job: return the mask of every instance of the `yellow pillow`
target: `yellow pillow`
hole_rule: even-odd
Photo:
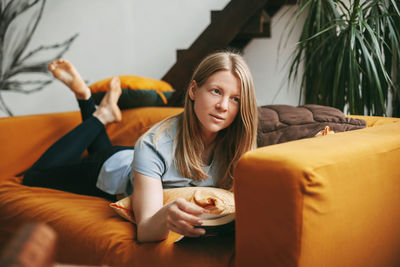
[[[234,196],[232,192],[220,188],[204,187],[181,187],[183,188],[163,189],[164,205],[179,198],[182,198],[190,202],[200,206],[208,210],[212,214],[218,214],[223,215],[235,212]],[[110,203],[110,207],[119,215],[125,219],[134,223],[135,223],[135,220],[131,205],[130,197],[126,197],[114,203]]]
[[[130,75],[122,75],[118,76],[121,82],[121,88],[123,89],[138,90],[136,89],[147,90],[155,90],[165,104],[167,104],[167,99],[162,92],[173,92],[174,90],[170,84],[164,81],[145,77]],[[97,93],[106,92],[109,88],[109,84],[112,78],[112,77],[98,81],[88,86],[93,94]]]

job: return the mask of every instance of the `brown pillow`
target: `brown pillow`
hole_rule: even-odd
[[[332,107],[317,105],[306,105],[297,107],[286,105],[267,105],[259,107],[259,124],[257,134],[257,143],[259,147],[286,142],[306,138],[313,137],[327,126],[334,132],[340,132],[364,128],[366,127],[366,121],[347,117],[339,110]]]

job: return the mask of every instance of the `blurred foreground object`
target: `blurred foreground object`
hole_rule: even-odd
[[[0,266],[5,267],[13,266],[34,267],[53,266],[57,237],[55,231],[50,227],[42,223],[29,223],[21,228],[15,236],[10,241],[1,254],[0,261]]]

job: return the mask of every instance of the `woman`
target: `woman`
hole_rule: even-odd
[[[53,181],[50,187],[80,193],[101,196],[111,199],[118,193],[130,194],[132,184],[135,192],[131,196],[133,209],[137,224],[137,239],[142,242],[155,241],[165,239],[170,230],[186,236],[196,237],[205,234],[204,229],[193,227],[201,225],[200,215],[207,212],[202,208],[180,198],[163,206],[163,188],[190,186],[217,186],[228,189],[232,189],[233,177],[233,170],[240,156],[248,150],[256,148],[257,110],[253,83],[249,69],[240,55],[230,52],[217,52],[206,57],[195,70],[186,94],[183,113],[160,122],[139,139],[134,149],[123,147],[114,147],[109,144],[99,150],[89,139],[85,141],[90,154],[85,160],[69,163],[69,169],[59,162],[59,166],[47,165],[43,169],[40,162],[47,152],[42,157],[25,175],[24,184],[49,187],[42,175],[43,172],[57,173],[60,168],[78,171],[82,164],[86,178],[82,178],[67,189],[65,184],[72,183],[65,177],[61,184]],[[121,91],[117,78],[112,79],[109,90],[96,111],[90,104],[90,92],[73,66],[68,61],[56,61],[49,66],[55,77],[66,83],[76,95],[82,111],[83,123],[77,127],[86,128],[86,124],[96,129],[94,134],[87,134],[97,143],[97,139],[105,137],[104,124],[120,120],[121,114],[116,104]],[[77,139],[82,130],[73,129],[72,133],[77,132],[71,140]],[[86,192],[77,189],[84,179],[86,185],[82,187]],[[133,159],[132,165],[122,162]],[[63,143],[64,137],[57,142]],[[83,153],[84,147],[77,152]],[[52,155],[46,158],[56,158]]]

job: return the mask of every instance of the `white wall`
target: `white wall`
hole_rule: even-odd
[[[292,21],[293,6],[284,6],[272,19],[271,38],[253,39],[249,45],[244,49],[244,56],[251,69],[253,76],[256,89],[257,101],[259,105],[278,104],[299,105],[300,87],[299,80],[288,84],[288,60],[300,36],[302,23],[303,19],[301,19],[289,37],[289,30],[292,26],[287,23]]]
[[[140,75],[160,79],[175,62],[176,49],[184,49],[190,45],[210,22],[210,10],[222,9],[229,1],[225,0],[171,0],[167,1],[157,0],[128,0],[53,0],[47,1],[43,16],[27,51],[31,50],[43,44],[47,45],[63,41],[74,34],[80,34],[64,57],[70,60],[78,69],[83,77],[90,83],[114,75],[127,74]],[[296,40],[291,37],[287,47],[278,55],[278,44],[284,27],[289,15],[277,20],[283,12],[279,12],[273,19],[272,38],[255,40],[246,47],[244,54],[254,75],[259,106],[270,103],[298,105],[298,85],[289,90],[286,85],[281,86],[286,77],[286,72],[283,68],[284,63]],[[57,81],[54,82],[41,91],[28,95],[17,93],[5,92],[1,93],[6,103],[15,115],[19,115],[79,110],[73,95],[64,85]]]

